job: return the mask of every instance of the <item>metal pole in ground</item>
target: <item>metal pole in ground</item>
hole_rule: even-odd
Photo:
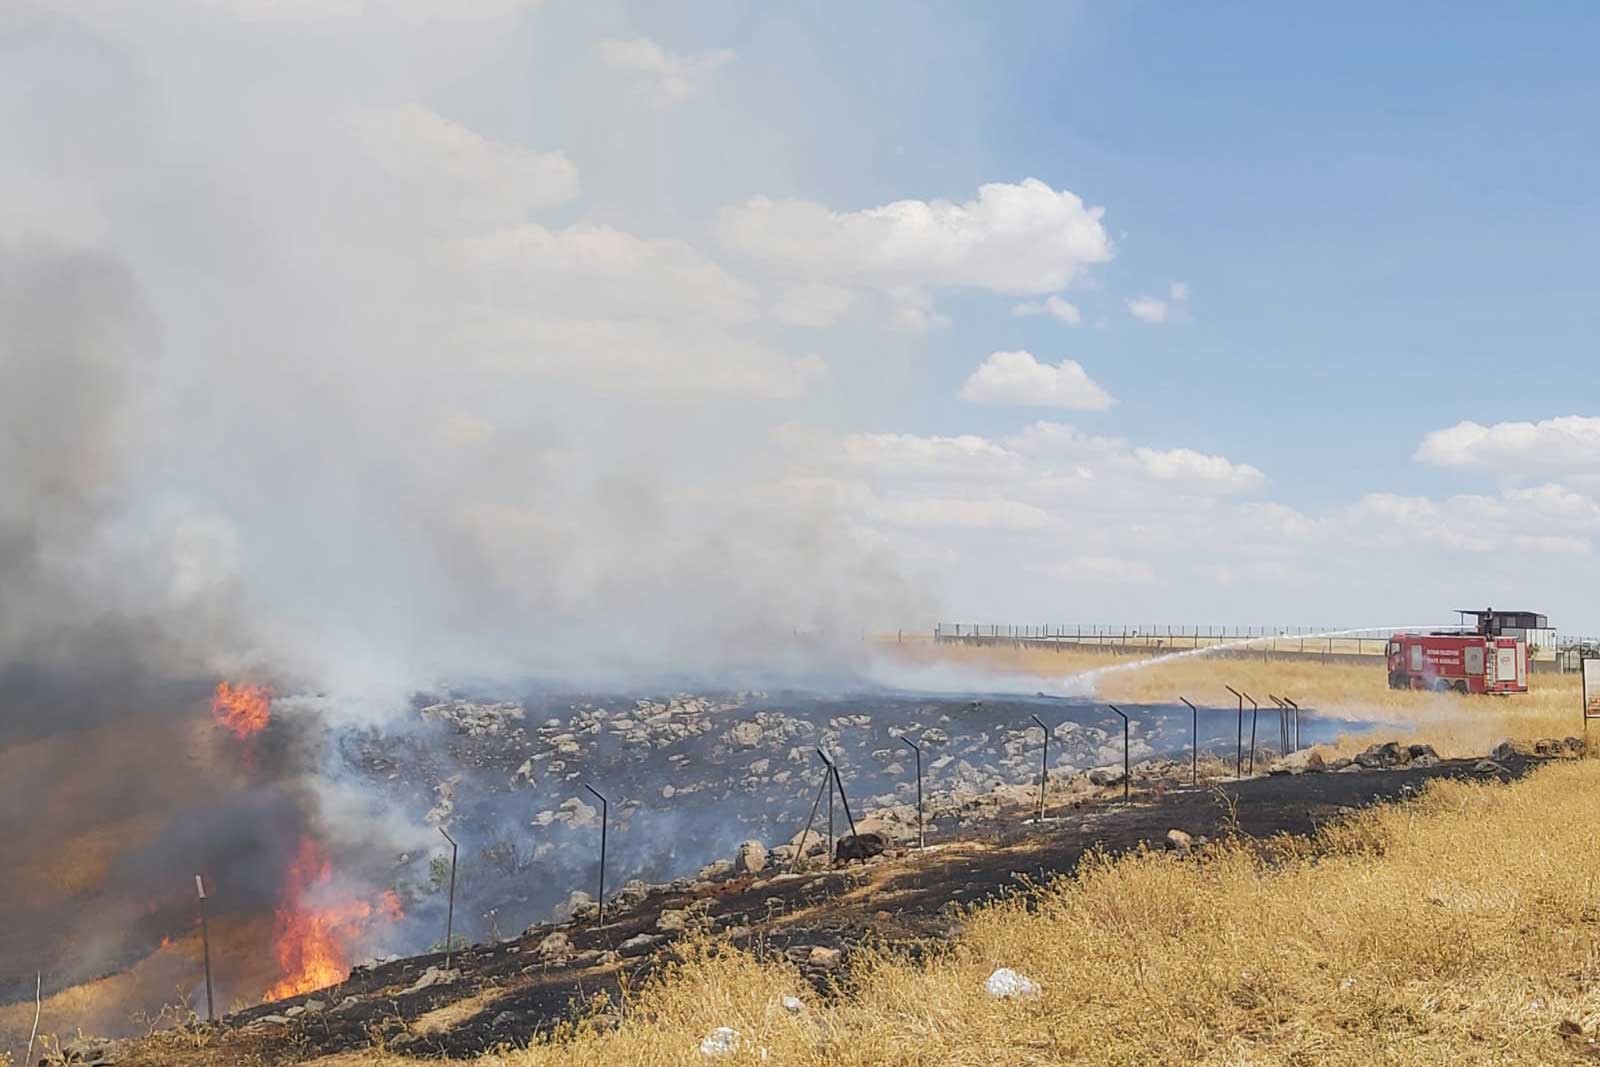
[[[831,780],[829,775],[825,773],[821,783],[805,828],[800,838],[800,842],[791,861],[790,873],[794,872],[807,847],[810,832],[815,821],[824,791],[829,791],[831,797]]]
[[[1280,755],[1288,755],[1288,749],[1286,707],[1279,698],[1269,692],[1268,697],[1278,710],[1279,725]]]
[[[903,736],[899,739],[915,752],[917,787],[917,811],[919,850],[925,849],[924,813],[923,790],[922,751],[919,745],[913,742],[908,738]]]
[[[1131,777],[1129,751],[1129,717],[1114,705],[1107,705],[1111,710],[1121,717],[1124,723],[1124,801],[1128,800],[1130,796],[1130,787]]]
[[[846,815],[852,837],[857,835],[857,830],[836,762],[819,748],[818,750],[831,769],[834,782],[837,789],[840,801]]]
[[[1301,746],[1300,739],[1300,710],[1298,704],[1291,699],[1286,697],[1285,702],[1292,710],[1292,743],[1294,750],[1298,751]]]
[[[214,1010],[212,977],[209,948],[209,941],[206,908],[207,895],[201,874],[195,874],[195,884],[198,898],[199,914],[202,936],[203,960],[207,1007],[207,1021],[215,1021]]]
[[[457,844],[444,828],[440,826],[439,831],[451,845],[452,853],[447,908],[447,926],[445,942],[445,970],[449,969],[453,937],[453,907],[456,878],[456,871],[458,848]]]
[[[1253,775],[1254,758],[1256,751],[1256,732],[1259,707],[1255,699],[1245,693],[1245,698],[1251,701],[1252,707],[1252,723],[1250,755],[1248,769],[1249,774]]]
[[[1197,785],[1198,779],[1198,709],[1184,697],[1179,699],[1190,708],[1192,715],[1192,785]]]
[[[1044,820],[1047,776],[1048,776],[1048,745],[1051,731],[1037,715],[1030,715],[1034,722],[1039,725],[1043,733],[1043,741],[1040,788],[1039,793],[1037,821],[1042,824]]]
[[[602,803],[601,824],[601,835],[597,901],[598,907],[598,925],[604,926],[604,893],[606,866],[608,820],[608,799],[585,782],[584,787]]]
[[[1242,743],[1243,707],[1244,698],[1243,694],[1229,686],[1224,687],[1238,698],[1238,708],[1236,750],[1236,777],[1243,777],[1243,747]]]

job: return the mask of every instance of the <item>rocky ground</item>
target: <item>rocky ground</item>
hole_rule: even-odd
[[[1423,746],[1375,745],[1340,767],[1306,754],[1278,763],[1269,776],[1183,785],[1176,765],[1149,764],[1130,802],[1121,802],[1121,789],[1073,779],[1052,790],[1043,824],[1029,818],[1038,795],[1012,786],[955,800],[952,789],[926,850],[917,849],[902,817],[879,808],[866,815],[895,839],[888,852],[865,863],[833,866],[822,848],[794,837],[770,849],[755,841],[694,874],[660,883],[630,882],[608,903],[603,923],[584,894],[568,894],[565,921],[539,923],[508,939],[357,968],[340,986],[134,1043],[86,1042],[76,1046],[77,1061],[136,1065],[291,1064],[329,1053],[380,1046],[418,1056],[464,1055],[521,1043],[577,1010],[599,1010],[605,1022],[627,1010],[618,990],[670,956],[679,941],[700,932],[764,954],[782,954],[823,992],[848,976],[852,952],[868,939],[907,954],[936,951],[960,923],[960,907],[1072,870],[1089,848],[1119,851],[1147,845],[1185,854],[1224,834],[1304,833],[1359,806],[1401,798],[1437,776],[1510,779],[1547,758],[1576,754],[1581,745],[1552,739],[1530,754],[1505,745],[1483,760],[1441,761]],[[788,868],[803,843],[805,853],[792,873]]]
[[[824,769],[819,747],[837,762],[853,816],[876,812],[871,828],[903,838],[915,825],[917,744],[921,748],[925,818],[935,836],[983,821],[1012,791],[1036,792],[1043,758],[1048,757],[1051,793],[1082,796],[1121,782],[1123,723],[1102,705],[1048,698],[867,693],[835,698],[791,693],[656,697],[528,696],[514,703],[454,698],[419,702],[417,728],[349,735],[339,742],[345,766],[394,807],[449,831],[462,845],[455,927],[473,937],[494,937],[551,916],[573,889],[595,885],[601,804],[585,785],[609,798],[607,881],[671,882],[732,851],[745,839],[785,843],[799,831],[817,798]],[[1129,707],[1128,758],[1137,778],[1176,779],[1188,770],[1167,764],[1189,750],[1194,724],[1186,707]],[[438,852],[397,857],[393,877],[423,925],[442,917]],[[1197,726],[1201,748],[1235,757],[1240,731],[1235,711],[1203,709]],[[1274,710],[1259,717],[1257,769],[1271,761],[1278,734]],[[1307,715],[1304,720],[1306,744],[1356,725]],[[840,801],[832,815],[841,832],[849,820]],[[1036,715],[1051,729],[1047,751]]]

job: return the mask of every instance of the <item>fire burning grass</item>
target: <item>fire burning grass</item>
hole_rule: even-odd
[[[213,717],[218,725],[228,730],[242,740],[257,734],[266,727],[270,719],[271,690],[266,686],[246,684],[235,686],[225,680],[217,684],[211,707]]]
[[[340,983],[349,974],[353,950],[377,921],[395,922],[404,917],[400,897],[391,890],[383,892],[376,905],[356,896],[345,894],[337,888],[332,865],[321,845],[308,837],[301,839],[298,851],[287,873],[282,902],[274,914],[273,953],[283,977],[266,991],[263,1002],[280,1000]]]

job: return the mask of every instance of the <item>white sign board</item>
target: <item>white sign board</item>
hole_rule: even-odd
[[[1584,711],[1585,717],[1600,717],[1600,657],[1587,657],[1581,660],[1582,668]]]

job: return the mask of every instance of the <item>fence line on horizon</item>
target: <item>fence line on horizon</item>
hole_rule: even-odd
[[[1358,656],[1383,657],[1387,641],[1396,630],[1374,626],[1364,632],[1356,628],[1176,625],[939,623],[933,627],[932,641],[983,644],[1002,642],[1055,647],[1075,647],[1101,651],[1166,653],[1251,642],[1250,647],[1237,649],[1239,654],[1315,656],[1320,658]],[[1558,634],[1554,648],[1537,649],[1534,662],[1574,672],[1584,652],[1600,652],[1600,638]]]

